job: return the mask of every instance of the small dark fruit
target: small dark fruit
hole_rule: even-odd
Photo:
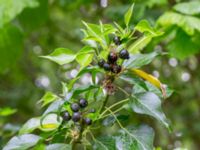
[[[98,62],[99,67],[103,67],[105,62],[105,60],[104,59],[100,59]]]
[[[74,112],[72,116],[72,120],[75,122],[76,122],[80,121],[81,117],[81,113],[79,112]]]
[[[74,112],[78,112],[80,108],[79,104],[75,103],[72,103],[71,106],[70,106],[72,111]]]
[[[122,69],[120,65],[113,65],[112,70],[110,70],[114,73],[118,73],[117,74],[121,72]]]
[[[86,125],[91,125],[92,124],[92,120],[89,118],[84,118],[83,120]]]
[[[71,117],[69,113],[70,112],[65,111],[67,112],[63,112],[62,116],[63,120],[68,121],[72,118]]]
[[[95,113],[97,111],[93,108],[88,111],[90,113]]]
[[[113,38],[113,40],[116,45],[120,45],[121,44],[120,37],[116,36]]]
[[[117,53],[113,52],[110,52],[108,56],[108,62],[113,64],[114,63],[116,62],[118,58]]]
[[[107,63],[103,63],[105,64],[103,66],[104,70],[109,71],[111,70],[111,65]]]
[[[129,52],[125,49],[121,50],[119,53],[119,57],[123,59],[129,59],[130,57],[129,56]]]
[[[85,108],[88,104],[87,100],[86,100],[83,98],[82,97],[79,101],[79,104],[81,108]]]

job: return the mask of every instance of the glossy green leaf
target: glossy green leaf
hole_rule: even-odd
[[[81,55],[77,55],[76,59],[78,63],[79,63],[81,67],[83,67],[87,66],[92,62],[94,54],[79,54]]]
[[[144,47],[145,47],[150,43],[152,39],[152,35],[145,35],[141,37],[135,41],[128,47],[128,51],[133,54],[137,53],[144,49]]]
[[[39,4],[37,0],[22,0],[18,1],[14,0],[0,0],[0,26],[1,28],[4,24],[8,23],[12,20],[19,14],[24,10],[24,8],[30,7],[31,8],[37,7]]]
[[[42,108],[43,107],[49,104],[50,103],[51,103],[56,100],[60,98],[59,97],[51,92],[46,92],[44,96],[41,98],[39,102],[43,103],[42,104]]]
[[[71,50],[64,48],[59,48],[55,49],[55,51],[49,55],[45,56],[40,56],[43,58],[45,58],[57,63],[60,65],[62,65],[72,62],[74,59],[75,61],[76,55],[72,50]]]
[[[72,150],[71,145],[65,144],[55,143],[57,144],[52,144],[47,146],[46,149],[47,150],[71,150],[71,148]]]
[[[181,13],[189,15],[199,15],[200,13],[200,2],[198,1],[191,1],[189,2],[185,2],[176,4],[173,8],[175,10]]]
[[[155,57],[159,55],[157,52],[151,52],[153,53],[145,54],[139,54],[131,55],[130,58],[131,59],[129,59],[125,61],[124,60],[123,66],[128,69],[137,68],[139,68],[152,62],[155,58]]]
[[[45,112],[42,114],[45,115],[51,112],[58,112],[59,108],[63,105],[64,101],[62,100],[57,100],[55,101],[49,105]]]
[[[167,118],[166,117],[162,110],[161,105],[161,101],[159,97],[155,94],[151,92],[147,92],[143,93],[135,94],[133,92],[133,97],[131,99],[130,106],[134,112],[141,114],[144,114],[149,115],[155,118],[167,128],[170,129]]]
[[[118,150],[120,149],[125,150],[153,150],[153,146],[154,134],[153,129],[145,125],[143,125],[138,128],[134,127],[131,127],[126,130],[121,130],[120,135],[116,137],[116,146]]]
[[[127,27],[129,26],[129,23],[131,19],[133,11],[134,5],[133,3],[132,6],[129,8],[124,17],[124,20]]]
[[[41,141],[41,137],[31,134],[23,134],[25,135],[16,136],[11,139],[3,149],[4,150],[25,150],[29,149],[35,145],[39,142],[40,139]]]
[[[27,121],[22,127],[19,132],[20,136],[22,134],[25,134],[30,133],[36,129],[40,126],[40,119],[38,116],[37,118],[33,118]]]
[[[3,117],[11,115],[17,112],[17,111],[18,110],[14,109],[8,107],[4,107],[6,108],[0,108],[0,116],[5,116]]]

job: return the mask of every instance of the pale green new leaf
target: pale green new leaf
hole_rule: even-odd
[[[124,17],[124,20],[127,27],[129,26],[129,23],[131,19],[133,11],[134,5],[133,3],[132,6],[129,8]]]
[[[81,55],[77,55],[76,60],[81,66],[82,67],[88,66],[92,61],[94,54],[79,54]]]
[[[117,150],[153,150],[153,146],[154,134],[153,129],[147,126],[147,125],[143,125],[139,127],[131,127],[125,130],[122,129],[119,136],[116,137],[116,144]]]
[[[33,8],[38,6],[39,4],[37,0],[0,0],[0,27],[1,27],[5,24],[10,22],[11,21],[26,8],[28,7]]]
[[[11,115],[17,112],[17,111],[18,110],[14,109],[8,107],[4,107],[6,108],[0,108],[0,116],[5,116],[3,117]]]
[[[141,37],[135,41],[128,47],[128,51],[133,54],[137,53],[142,50],[145,48],[143,47],[145,47],[150,43],[152,39],[152,35],[145,35]]]
[[[175,10],[181,13],[189,15],[199,15],[200,13],[200,2],[198,1],[192,1],[190,2],[185,2],[176,4],[173,8]]]
[[[129,100],[131,100],[130,105],[130,106],[134,112],[141,114],[144,114],[149,115],[155,118],[167,128],[170,129],[170,127],[168,123],[168,121],[165,115],[162,110],[161,105],[161,101],[159,97],[155,94],[151,92],[140,93],[135,95],[133,90],[133,97]]]
[[[31,134],[23,134],[25,135],[15,136],[6,144],[6,146],[2,149],[5,150],[25,150],[29,149],[35,145],[39,142],[40,139],[41,141],[41,137]]]
[[[142,33],[147,32],[151,34],[153,36],[158,36],[162,34],[163,33],[159,32],[152,28],[147,20],[143,20],[141,21],[136,25],[135,30],[136,30]]]
[[[43,107],[56,100],[60,98],[59,97],[51,92],[46,92],[44,96],[41,98],[39,102],[43,103],[42,104],[42,108]]]
[[[40,56],[43,58],[45,58],[55,62],[59,64],[59,65],[63,65],[71,62],[76,58],[76,54],[71,50],[64,48],[58,48],[56,49],[55,50],[55,51],[49,55],[45,56]]]

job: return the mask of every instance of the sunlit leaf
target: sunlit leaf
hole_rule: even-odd
[[[59,97],[51,92],[46,92],[44,96],[40,99],[41,104],[42,102],[42,107],[46,106],[47,105],[50,103],[51,103],[56,100],[60,98]]]
[[[200,14],[200,2],[198,1],[191,1],[189,2],[185,2],[176,4],[173,8],[175,10],[181,13],[189,15],[196,15]]]
[[[37,0],[22,0],[18,1],[14,0],[0,0],[0,27],[14,19],[17,15],[21,13],[23,10],[24,9],[28,7],[33,8],[38,6],[39,4]]]
[[[40,126],[40,117],[36,117],[38,118],[33,118],[27,121],[22,127],[19,132],[20,136],[22,134],[25,134],[30,133],[36,129]]]
[[[153,53],[143,54],[139,54],[131,55],[130,58],[131,59],[129,59],[125,61],[124,60],[123,66],[128,69],[137,68],[139,68],[152,62],[152,60],[154,60],[157,55],[158,57],[159,53],[155,52],[151,52]]]
[[[3,149],[4,150],[25,150],[29,149],[35,145],[39,142],[40,139],[41,141],[41,137],[31,134],[23,134],[25,135],[16,136],[11,139]]]
[[[130,21],[132,16],[134,5],[133,3],[132,6],[129,8],[124,17],[124,20],[127,27],[128,27]]]
[[[8,116],[13,114],[17,112],[17,111],[18,110],[14,109],[8,107],[4,107],[6,108],[0,108],[0,116]]]
[[[49,55],[45,56],[40,56],[43,58],[45,58],[55,62],[59,64],[59,65],[63,65],[71,62],[74,60],[75,60],[76,56],[76,54],[71,50],[64,48],[58,48],[56,49],[55,50],[55,51]]]

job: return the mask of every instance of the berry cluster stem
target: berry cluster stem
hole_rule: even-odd
[[[102,112],[108,101],[109,97],[109,95],[107,93],[105,100],[104,100],[100,110],[99,112],[102,113]]]

